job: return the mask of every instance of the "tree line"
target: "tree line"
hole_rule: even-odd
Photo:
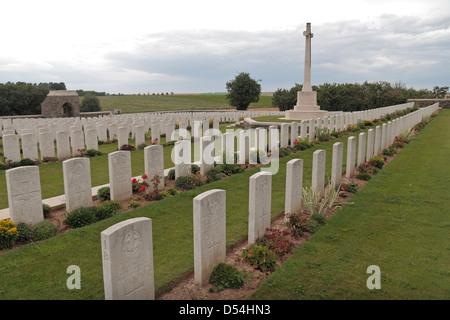
[[[402,83],[397,83],[393,84],[383,81],[369,83],[367,81],[361,84],[357,83],[348,83],[340,84],[332,83],[327,83],[317,86],[313,86],[313,90],[317,92],[317,102],[322,110],[335,111],[358,111],[382,107],[404,103],[409,99],[420,99],[443,98],[449,87],[443,87],[435,86],[432,91],[425,89],[416,90],[412,88],[408,88]],[[273,93],[272,105],[278,108],[282,111],[291,109],[297,104],[297,92],[302,89],[302,85],[296,84],[290,89],[279,89]]]

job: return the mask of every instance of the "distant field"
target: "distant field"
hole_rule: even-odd
[[[121,109],[121,113],[130,113],[147,112],[164,111],[187,110],[206,110],[229,109],[236,109],[229,105],[226,99],[226,94],[219,93],[217,94],[184,94],[180,95],[176,94],[172,95],[134,95],[112,96],[107,96],[99,97],[102,110]],[[249,108],[272,108],[272,95],[262,94],[258,103],[252,103]]]

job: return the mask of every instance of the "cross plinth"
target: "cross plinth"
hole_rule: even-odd
[[[302,33],[306,40],[305,45],[304,77],[304,81],[303,85],[302,90],[297,92],[297,103],[294,107],[294,110],[286,111],[286,118],[294,120],[303,120],[314,119],[323,117],[327,116],[328,112],[320,109],[320,108],[317,104],[317,92],[312,90],[311,81],[311,38],[313,38],[313,34],[311,31],[311,23],[306,23],[306,30]]]

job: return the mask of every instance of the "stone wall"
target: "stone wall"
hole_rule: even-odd
[[[406,100],[409,102],[413,102],[422,108],[422,107],[426,107],[438,102],[441,108],[450,108],[450,99],[410,99]]]

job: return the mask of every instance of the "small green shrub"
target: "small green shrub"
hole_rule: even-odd
[[[303,216],[299,217],[300,216],[294,213],[289,216],[289,218],[287,224],[288,228],[290,229],[293,236],[296,237],[301,237],[306,230],[307,232],[307,218]]]
[[[114,208],[110,206],[105,206],[101,205],[97,207],[96,206],[95,215],[96,221],[102,220],[110,217],[116,214],[117,212]]]
[[[178,177],[175,181],[175,187],[179,189],[186,190],[191,190],[195,188],[204,184],[199,177],[193,174],[191,175]]]
[[[138,150],[143,150],[146,146],[147,148],[147,144],[145,143],[140,144],[138,146]]]
[[[382,157],[376,156],[371,158],[370,158],[368,162],[373,166],[377,167],[378,169],[382,169],[382,168],[384,165],[384,159]]]
[[[256,269],[260,270],[263,272],[269,271],[273,271],[277,260],[276,254],[268,248],[257,244],[253,244],[248,248],[243,250],[242,259],[248,263]]]
[[[109,208],[112,212],[117,213],[122,209],[122,207],[120,203],[116,201],[106,200],[100,206],[100,207],[104,207]]]
[[[359,174],[355,177],[360,180],[369,181],[371,179],[371,175],[368,173],[364,172]]]
[[[305,150],[312,147],[312,145],[310,141],[306,138],[305,139],[301,139],[297,141],[296,139],[294,142],[294,147],[298,150]],[[295,142],[296,141],[298,142]]]
[[[132,208],[136,208],[140,206],[140,203],[139,202],[134,200],[130,200],[128,203],[128,206]]]
[[[32,166],[36,164],[35,161],[32,160],[28,158],[24,158],[26,159],[22,159],[19,163],[20,163],[20,166]]]
[[[322,226],[326,224],[327,220],[325,216],[320,214],[315,213],[311,215],[311,220],[313,220],[317,222],[320,226]]]
[[[18,223],[17,226],[18,233],[17,242],[24,243],[26,243],[39,240],[38,239],[38,235],[36,233],[35,228],[34,228],[30,225],[23,223]]]
[[[306,231],[311,232],[309,233],[313,234],[321,227],[320,223],[316,220],[310,219],[312,220],[307,221],[306,226]]]
[[[191,167],[191,173],[194,174],[195,174],[200,171],[200,167],[198,165],[192,164]]]
[[[48,217],[51,209],[49,205],[44,203],[42,204],[43,208],[43,213],[44,217]]]
[[[103,155],[103,153],[97,150],[93,149],[89,149],[87,150],[82,154],[87,157],[92,157],[99,156]]]
[[[210,277],[209,282],[217,287],[218,291],[228,288],[237,289],[243,287],[245,277],[244,273],[239,271],[236,267],[223,263],[219,263],[213,270]]]
[[[175,169],[170,169],[168,173],[167,179],[171,180],[175,180]]]
[[[36,225],[35,230],[37,236],[39,240],[43,240],[54,236],[57,232],[57,227],[55,224],[48,220],[43,220]]]
[[[163,191],[159,193],[161,194],[160,195],[161,199],[163,199],[171,196],[173,195],[169,192],[167,191]]]
[[[207,181],[207,183],[210,183],[216,181],[221,180],[223,175],[224,175],[223,173],[219,173],[217,172],[213,169],[211,169],[205,174]]]
[[[382,154],[386,156],[392,156],[396,153],[395,152],[393,149],[389,148],[390,149],[384,149],[382,150]]]
[[[96,221],[95,212],[95,208],[93,207],[83,207],[66,214],[66,222],[70,228],[77,228],[82,227],[86,225],[88,225]]]
[[[98,189],[97,194],[97,200],[98,198],[101,202],[102,201],[110,200],[110,187],[106,186]]]
[[[170,194],[171,195],[176,195],[180,193],[180,191],[174,188],[171,188],[167,190]]]
[[[344,189],[345,190],[341,190],[344,191],[352,193],[356,193],[358,190],[359,189],[357,184],[355,183],[347,183],[349,184],[344,184],[340,187]]]

